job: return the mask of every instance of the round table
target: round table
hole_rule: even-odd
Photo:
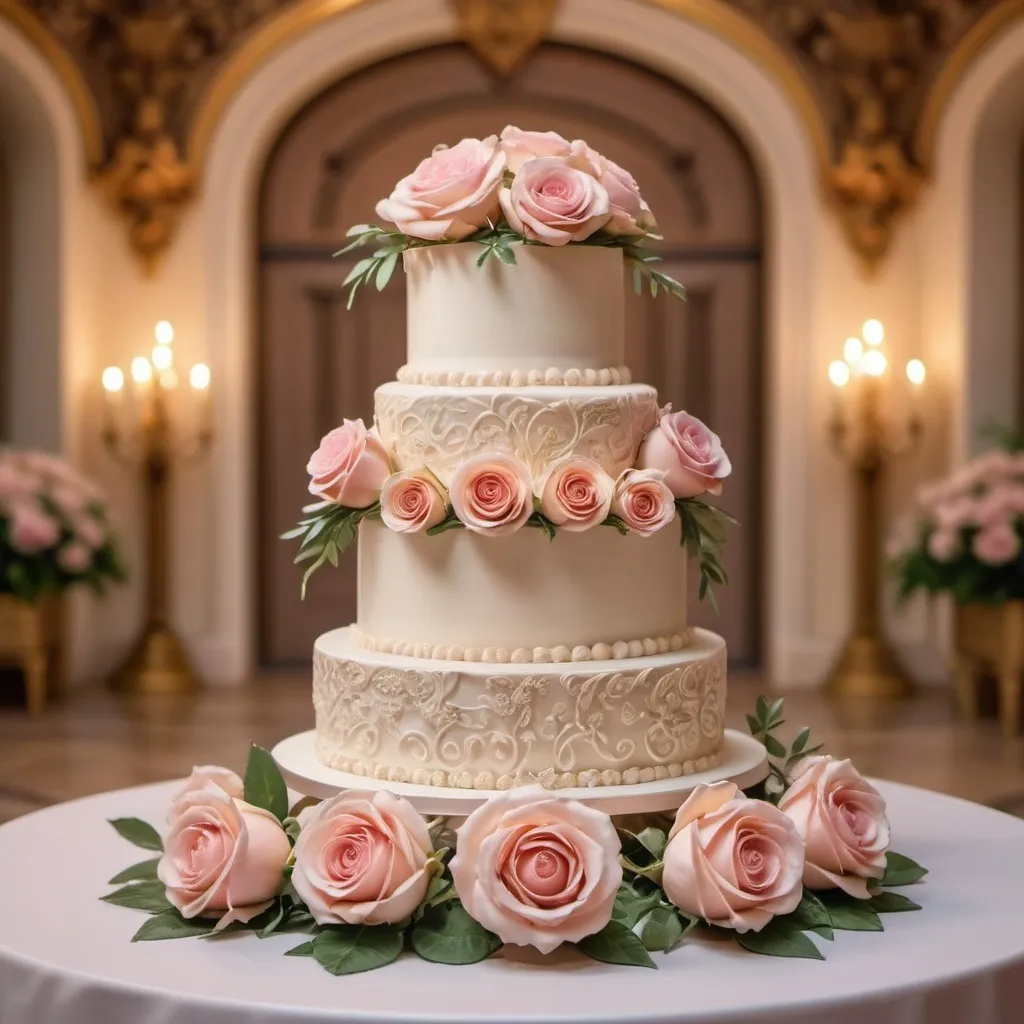
[[[5,1024],[308,1024],[331,1021],[359,1024],[455,1022],[644,1022],[783,1022],[793,1024],[1019,1024],[1024,1004],[1024,822],[974,804],[897,784],[879,783],[888,802],[898,849],[932,869],[925,883],[904,890],[924,906],[921,912],[885,915],[885,933],[838,932],[834,943],[821,942],[827,962],[779,959],[745,953],[730,943],[690,942],[668,955],[655,954],[659,971],[601,965],[568,950],[543,958],[527,950],[469,967],[432,966],[410,954],[380,971],[334,978],[309,959],[281,956],[303,937],[234,935],[212,943],[196,939],[130,944],[143,914],[99,902],[109,876],[146,855],[121,840],[105,819],[135,815],[160,826],[176,782],[97,795],[35,813],[0,826],[0,1023]]]

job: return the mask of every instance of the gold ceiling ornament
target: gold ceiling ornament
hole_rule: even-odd
[[[488,69],[505,78],[522,66],[548,35],[556,13],[559,0],[451,0],[457,19],[459,36]]]

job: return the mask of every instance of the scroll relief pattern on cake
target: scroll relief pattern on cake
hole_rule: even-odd
[[[514,674],[495,672],[492,667],[404,668],[361,661],[356,653],[338,657],[317,649],[314,655],[314,703],[317,715],[318,755],[331,768],[393,781],[471,789],[503,789],[537,782],[554,788],[642,783],[706,770],[720,761],[725,695],[725,645],[704,633],[700,651],[689,662],[593,670]]]

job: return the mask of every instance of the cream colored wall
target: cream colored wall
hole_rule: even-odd
[[[716,103],[747,141],[765,180],[769,240],[766,384],[768,407],[766,523],[766,546],[770,562],[765,599],[770,674],[780,683],[803,686],[821,681],[842,636],[849,613],[850,495],[845,471],[826,449],[823,431],[831,397],[825,370],[846,337],[871,315],[884,320],[895,364],[920,354],[931,366],[933,393],[947,391],[927,452],[901,470],[891,501],[904,505],[916,479],[941,467],[950,452],[962,451],[986,389],[1016,375],[998,372],[989,380],[972,371],[965,389],[962,352],[974,333],[968,326],[969,260],[962,258],[976,178],[952,141],[944,141],[939,182],[898,234],[896,247],[878,275],[867,281],[821,197],[812,145],[787,95],[770,74],[712,33],[638,0],[564,0],[553,33],[557,39],[616,51],[676,77]],[[275,136],[307,99],[360,63],[453,37],[452,11],[444,0],[381,0],[333,19],[278,51],[242,86],[223,118],[211,146],[203,188],[159,277],[143,279],[112,219],[81,180],[67,101],[51,94],[43,103],[56,127],[62,218],[59,229],[64,432],[65,445],[89,467],[97,470],[126,510],[133,507],[128,477],[100,453],[96,438],[98,380],[101,369],[150,347],[154,322],[165,317],[175,323],[179,361],[207,358],[213,369],[218,441],[208,465],[182,471],[174,499],[174,613],[204,673],[213,680],[238,681],[252,668],[253,504],[254,213],[260,168]],[[80,613],[80,676],[96,675],[121,652],[138,624],[141,594],[138,579],[104,607]],[[931,678],[941,676],[941,625],[919,608],[892,621],[911,663]],[[24,52],[11,56],[11,42],[0,24],[0,54],[39,90],[44,76]],[[978,120],[1008,71],[996,70],[959,117]],[[1024,63],[1024,31],[1010,45],[1007,68]],[[41,437],[54,418],[28,415],[25,423]],[[132,553],[138,553],[136,521],[126,523]],[[1004,343],[997,324],[985,336],[997,348]]]

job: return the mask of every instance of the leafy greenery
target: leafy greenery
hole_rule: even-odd
[[[747,724],[752,736],[764,743],[769,757],[769,778],[756,795],[777,804],[789,785],[789,776],[800,760],[820,752],[824,744],[811,744],[810,728],[806,727],[799,731],[789,748],[774,734],[784,725],[784,699],[780,697],[771,702],[762,694],[757,700],[754,713],[746,716]]]
[[[150,880],[157,878],[157,867],[161,858],[154,858],[130,866],[111,878],[108,884],[116,885],[131,881]]]
[[[619,922],[612,920],[600,931],[585,938],[576,944],[578,949],[589,957],[604,963],[628,966],[637,966],[651,968],[657,968],[642,941],[631,928]]]
[[[157,880],[146,880],[127,885],[103,897],[102,900],[113,905],[144,911],[153,914],[160,913],[172,907],[166,898],[164,885]]]
[[[924,878],[928,871],[910,858],[890,850],[887,855],[887,861],[885,873],[880,883],[882,887],[896,887],[915,883]]]
[[[698,560],[700,575],[698,594],[700,600],[708,599],[714,609],[718,611],[712,585],[727,585],[728,581],[721,559],[728,524],[735,524],[736,520],[723,511],[698,498],[676,499],[675,504],[681,526],[681,542],[686,549],[689,558]]]
[[[456,965],[476,963],[486,959],[495,953],[502,945],[501,939],[472,919],[457,900],[443,900],[443,892],[434,896],[436,905],[429,908],[411,930],[410,939],[412,947],[419,956],[431,962]]]
[[[325,928],[313,939],[312,952],[317,962],[330,973],[337,976],[364,972],[388,965],[396,960],[403,949],[404,941],[402,932],[389,926],[355,926],[344,925]]]
[[[149,918],[139,929],[132,938],[131,942],[165,940],[204,936],[212,933],[217,922],[210,918],[200,918],[184,919],[178,910],[171,908]]]
[[[110,819],[110,823],[121,837],[143,849],[162,852],[163,848],[162,840],[157,832],[151,825],[137,818]]]
[[[268,811],[282,822],[288,817],[288,796],[286,784],[277,765],[269,751],[255,744],[251,744],[246,772],[244,778],[244,799],[250,804]]]
[[[748,951],[770,956],[822,960],[826,959],[815,944],[797,924],[784,918],[774,918],[761,931],[755,932],[737,933],[735,937],[738,944]]]

